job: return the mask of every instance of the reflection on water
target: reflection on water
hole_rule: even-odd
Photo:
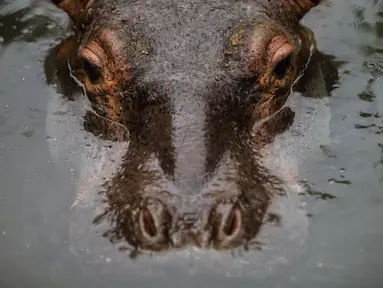
[[[302,201],[293,193],[276,193],[270,207],[259,212],[258,205],[263,202],[269,204],[269,194],[255,205],[243,194],[233,194],[229,200],[208,193],[186,199],[171,189],[164,193],[142,195],[121,193],[127,171],[133,174],[140,164],[136,160],[126,163],[126,143],[120,141],[126,137],[126,130],[84,110],[90,108],[69,93],[76,85],[58,73],[59,82],[55,77],[56,45],[62,44],[67,17],[48,6],[17,1],[0,1],[0,179],[3,187],[0,192],[0,260],[3,287],[24,287],[27,283],[37,286],[62,286],[101,287],[107,285],[127,286],[123,276],[136,268],[136,274],[148,281],[146,285],[159,285],[151,281],[150,271],[161,271],[172,278],[160,285],[195,286],[203,284],[235,285],[273,287],[361,287],[377,287],[381,281],[381,233],[383,169],[382,117],[383,109],[380,87],[382,83],[382,1],[366,1],[339,3],[317,9],[304,19],[304,23],[314,30],[320,50],[336,57],[331,61],[339,70],[341,82],[329,84],[334,90],[330,103],[301,98],[263,128],[264,144],[270,143],[270,127],[277,127],[270,150],[255,158],[266,167],[258,176],[278,191],[282,186],[289,192],[299,186],[306,206],[302,209]],[[277,262],[292,262],[286,274],[283,270],[274,271],[269,279],[252,277],[258,273],[262,276],[274,269]],[[331,133],[328,142],[314,133],[325,129],[331,107]],[[282,167],[291,171],[276,176],[269,172]],[[225,274],[244,275],[242,279],[220,278]],[[280,181],[292,172],[294,181],[286,184]],[[310,218],[310,235],[307,235],[307,214]],[[280,155],[280,163],[273,162],[273,155]],[[198,272],[192,279],[185,271]],[[152,253],[162,251],[159,258]],[[113,131],[112,140],[106,132]],[[291,117],[302,120],[292,122]],[[307,241],[301,246],[299,239]],[[321,139],[319,143],[309,139]]]

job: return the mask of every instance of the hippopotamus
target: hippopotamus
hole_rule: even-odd
[[[312,31],[300,24],[301,18],[322,0],[139,0],[52,0],[53,4],[65,11],[71,20],[72,34],[50,52],[55,62],[59,95],[48,104],[47,133],[58,141],[49,148],[56,163],[65,162],[77,172],[78,180],[69,228],[71,250],[76,256],[94,263],[117,263],[113,270],[142,272],[153,262],[158,268],[173,263],[179,268],[187,262],[176,256],[192,254],[203,263],[216,262],[211,267],[225,266],[222,271],[263,273],[276,263],[289,262],[290,256],[301,249],[308,232],[308,219],[299,196],[305,191],[299,180],[302,161],[328,141],[329,125],[329,96],[338,77],[331,56],[318,52]],[[241,251],[242,265],[251,264],[247,270],[231,264],[233,251]]]

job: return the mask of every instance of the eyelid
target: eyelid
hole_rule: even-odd
[[[276,35],[278,36],[274,36],[268,45],[268,53],[270,58],[269,58],[271,62],[274,66],[294,52],[294,48],[292,44],[290,44],[288,38],[284,35]]]
[[[90,49],[88,48],[84,48],[80,53],[80,57],[81,57],[87,61],[91,64],[99,68],[101,68],[102,65],[101,64],[100,58]]]
[[[288,42],[284,44],[277,50],[272,59],[272,62],[274,66],[291,55],[292,55],[293,51],[294,51],[293,46],[289,43]]]

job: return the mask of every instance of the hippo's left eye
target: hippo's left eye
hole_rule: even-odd
[[[102,82],[102,76],[100,67],[96,66],[96,65],[91,63],[86,59],[84,59],[83,62],[83,68],[89,79],[93,84],[98,84]]]

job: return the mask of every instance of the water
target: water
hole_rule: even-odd
[[[307,209],[310,215],[309,235],[303,255],[286,269],[262,279],[252,277],[232,278],[207,273],[194,276],[188,273],[173,273],[169,270],[168,278],[160,280],[144,277],[134,280],[121,280],[109,275],[101,275],[92,270],[83,273],[85,264],[74,261],[69,246],[68,225],[78,172],[64,160],[58,161],[52,157],[51,148],[60,145],[59,140],[46,132],[52,112],[48,104],[59,97],[52,80],[53,66],[50,58],[46,59],[49,51],[63,39],[67,22],[66,16],[43,1],[10,1],[0,1],[0,228],[0,287],[7,287],[124,287],[128,285],[191,287],[230,287],[236,285],[250,287],[382,287],[383,251],[380,245],[383,239],[383,117],[383,93],[380,88],[383,83],[383,1],[373,0],[332,1],[331,5],[319,7],[304,18],[303,23],[314,30],[320,51],[335,56],[339,66],[340,80],[331,100],[330,142],[309,158],[302,177],[313,187],[313,195],[307,198]]]

